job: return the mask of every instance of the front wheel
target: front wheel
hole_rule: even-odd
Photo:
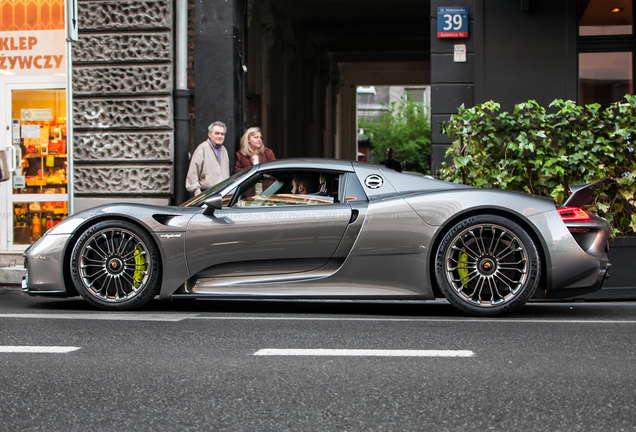
[[[150,302],[159,291],[160,283],[159,256],[151,239],[145,232],[135,225],[124,221],[104,221],[91,226],[82,234],[74,246],[71,256],[70,269],[73,282],[81,296],[92,305],[104,310],[126,310],[138,308]]]
[[[461,311],[478,316],[497,316],[514,311],[523,306],[533,295],[539,283],[541,267],[536,246],[530,236],[517,224],[503,217],[492,215],[481,215],[467,218],[457,224],[443,237],[436,254],[435,270],[438,286],[443,294],[451,304]]]

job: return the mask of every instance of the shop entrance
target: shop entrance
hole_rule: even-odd
[[[26,85],[6,85],[3,97],[5,102],[3,119],[6,125],[6,135],[3,147],[9,148],[12,155],[11,163],[15,168],[12,173],[12,178],[0,186],[0,197],[3,216],[0,243],[0,250],[17,251],[23,250],[68,215],[68,197],[67,132],[67,119],[66,90],[58,84],[33,83]]]

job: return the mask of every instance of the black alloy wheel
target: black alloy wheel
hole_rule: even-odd
[[[150,302],[158,292],[160,287],[160,259],[153,242],[149,235],[137,226],[126,221],[104,221],[91,226],[82,234],[74,246],[71,256],[70,267],[73,283],[82,297],[96,307],[107,310],[126,310],[138,308]]]
[[[492,215],[481,215],[468,218],[455,225],[442,239],[436,254],[435,270],[438,286],[450,303],[458,309],[469,314],[479,316],[497,316],[514,311],[521,307],[534,295],[540,280],[541,265],[536,247],[530,236],[516,223],[503,217]]]

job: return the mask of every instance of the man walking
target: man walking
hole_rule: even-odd
[[[203,191],[229,177],[229,159],[227,150],[223,145],[227,129],[226,125],[219,121],[211,123],[208,129],[208,133],[209,139],[198,145],[192,156],[186,180],[186,189],[195,195],[199,195]]]

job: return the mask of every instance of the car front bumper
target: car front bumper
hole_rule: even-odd
[[[32,295],[67,295],[64,283],[63,269],[64,261],[64,254],[68,240],[71,235],[45,235],[26,250],[24,254],[26,273],[22,281],[22,290],[26,293]]]

